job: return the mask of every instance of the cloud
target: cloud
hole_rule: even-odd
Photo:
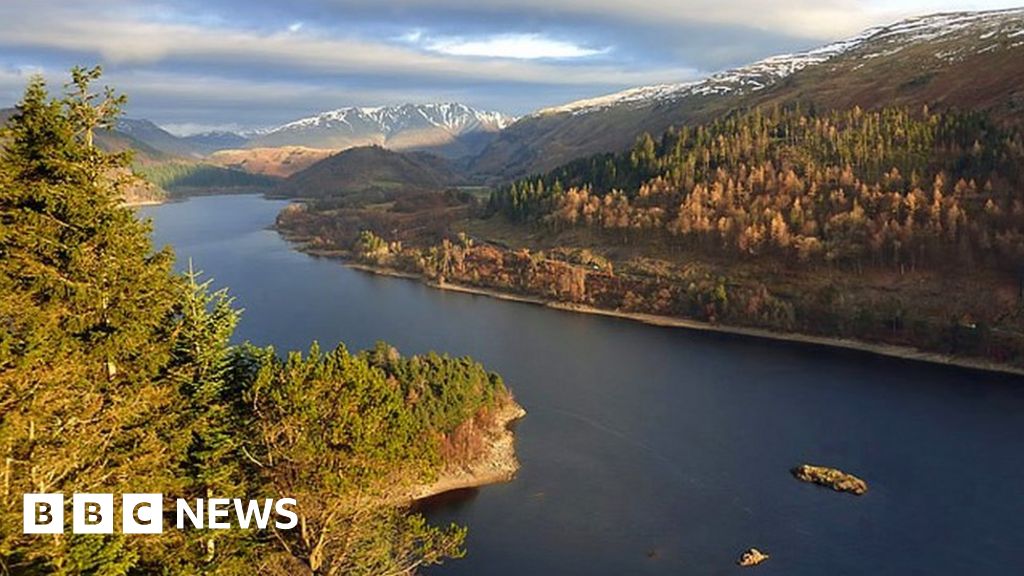
[[[469,39],[458,37],[444,37],[428,39],[424,44],[425,48],[430,51],[448,55],[516,59],[573,59],[607,53],[610,48],[592,49],[569,42],[544,37],[538,34],[506,34],[477,39]]]
[[[34,0],[30,2],[0,1],[0,106],[18,99],[34,66],[56,73],[76,64],[104,63],[108,82],[131,96],[131,113],[192,130],[191,123],[213,126],[235,122],[248,127],[282,121],[339,106],[389,104],[405,101],[456,100],[517,114],[639,85],[686,81],[774,54],[810,48],[913,13],[969,8],[967,3],[944,0],[648,0],[641,3],[609,0],[294,0],[284,3],[238,0],[164,0],[142,4],[131,0]],[[973,9],[997,8],[1013,0],[966,0]],[[62,73],[50,77],[56,90],[67,80]]]
[[[397,37],[398,41],[406,43],[415,44],[419,43],[422,39],[425,33],[421,30],[413,30]]]
[[[389,0],[388,5],[393,11],[454,12],[461,13],[503,15],[526,14],[545,22],[565,22],[581,18],[600,18],[612,23],[662,27],[703,25],[736,27],[819,41],[829,41],[853,35],[869,27],[891,23],[909,16],[928,12],[995,9],[1020,5],[1021,0],[650,0],[632,2],[620,0],[467,0]],[[380,0],[312,0],[318,3],[349,9],[376,5]]]
[[[547,49],[549,54],[583,54],[584,49],[539,38],[518,44],[513,40],[500,40],[496,43],[449,43],[446,52],[440,48],[435,53],[424,53],[409,47],[355,37],[334,37],[309,31],[300,36],[288,33],[255,31],[238,28],[148,21],[129,16],[92,16],[60,9],[55,12],[18,10],[6,4],[0,8],[0,46],[57,50],[97,55],[107,62],[127,66],[143,66],[169,62],[195,62],[224,65],[247,63],[332,74],[367,74],[385,77],[428,77],[468,81],[500,81],[518,83],[564,85],[606,83],[610,77],[618,84],[626,85],[683,79],[693,76],[694,70],[681,67],[653,70],[641,70],[605,64],[564,66],[548,62],[513,61],[509,58],[483,59],[466,57],[475,50],[505,50],[508,55],[518,47],[536,55]]]
[[[237,133],[245,131],[246,128],[237,123],[229,123],[225,124],[221,123],[208,124],[191,122],[184,122],[182,123],[164,123],[159,126],[165,130],[177,136],[187,136],[215,132],[233,132]]]
[[[394,0],[388,5],[397,10],[449,10],[474,13],[529,13],[548,21],[579,17],[602,17],[608,21],[637,23],[645,25],[670,26],[703,24],[735,26],[812,39],[828,40],[854,34],[871,25],[891,20],[898,9],[865,7],[865,1],[849,0],[648,0],[641,2],[628,2],[620,0],[487,0]],[[338,7],[367,6],[378,0],[321,0]]]

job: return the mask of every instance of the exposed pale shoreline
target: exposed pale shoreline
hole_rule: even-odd
[[[538,305],[559,310],[625,319],[656,326],[678,328],[719,333],[852,350],[901,359],[1014,375],[1024,375],[1024,368],[979,359],[956,357],[938,353],[922,351],[913,347],[871,343],[857,340],[795,333],[783,333],[764,329],[721,325],[682,318],[604,309],[583,305],[552,301],[541,298],[458,284],[429,282],[420,275],[390,269],[351,262],[335,254],[308,252],[313,255],[334,259],[351,268],[375,274],[416,280],[428,286],[443,290],[486,296],[499,299]]]
[[[515,450],[515,437],[510,427],[513,423],[526,415],[526,411],[512,399],[500,408],[495,417],[494,427],[487,430],[487,450],[470,464],[444,470],[436,481],[428,485],[415,487],[407,499],[413,502],[461,489],[475,488],[512,481],[519,469],[519,464]]]
[[[162,205],[171,201],[166,199],[160,200],[152,199],[154,200],[143,200],[126,202],[122,202],[120,205],[123,207],[134,208],[147,206],[151,206]]]

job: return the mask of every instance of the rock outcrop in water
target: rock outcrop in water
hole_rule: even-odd
[[[737,562],[738,565],[744,567],[756,566],[764,562],[770,558],[770,556],[756,548],[751,548],[743,553],[739,560]]]
[[[799,480],[812,483],[831,488],[836,491],[847,492],[857,495],[864,495],[868,489],[867,482],[855,476],[833,468],[804,464],[791,470],[792,474]]]

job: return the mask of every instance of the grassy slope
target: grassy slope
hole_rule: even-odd
[[[284,147],[280,148],[260,148],[223,150],[215,152],[209,156],[207,160],[216,165],[262,175],[285,178],[303,170],[324,159],[334,154],[335,151],[298,147]]]

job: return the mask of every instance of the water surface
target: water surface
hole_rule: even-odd
[[[155,221],[155,241],[174,246],[183,267],[189,257],[220,286],[228,286],[245,312],[236,337],[288,349],[344,342],[355,351],[385,339],[407,354],[435,350],[473,356],[502,374],[530,414],[516,428],[522,470],[515,482],[471,492],[429,510],[436,521],[456,521],[470,526],[469,557],[429,571],[430,575],[706,575],[738,573],[734,563],[742,550],[755,545],[773,556],[755,571],[760,575],[1019,574],[1024,543],[1024,379],[877,357],[861,353],[665,328],[432,289],[412,281],[374,276],[293,251],[269,226],[284,203],[253,196],[219,196],[141,209]],[[838,466],[867,478],[871,492],[859,498],[796,482],[787,470],[803,461]]]

